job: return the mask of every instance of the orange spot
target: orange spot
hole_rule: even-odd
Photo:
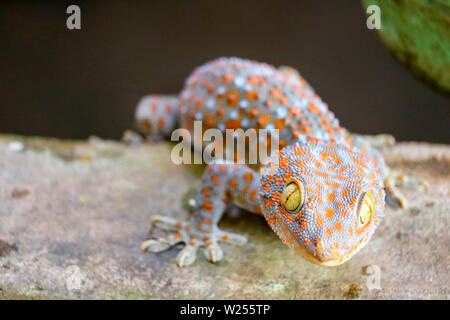
[[[265,78],[262,76],[258,76],[254,75],[252,76],[248,76],[247,81],[250,85],[251,84],[258,86],[263,86],[265,82]]]
[[[258,92],[256,91],[247,91],[245,95],[245,96],[248,100],[253,101],[258,99]]]
[[[209,188],[203,188],[202,191],[202,193],[205,197],[209,195],[211,191]]]
[[[245,181],[249,182],[253,180],[253,176],[250,172],[246,172],[248,173],[245,173],[243,177]]]
[[[203,219],[202,217],[202,222],[209,225],[212,225],[212,220],[208,218],[204,217]]]
[[[335,211],[333,209],[329,208],[328,207],[325,211],[325,215],[328,219],[332,219],[334,217]]]
[[[327,227],[325,231],[328,238],[331,238],[333,232],[331,227]]]
[[[255,200],[257,196],[257,192],[256,190],[252,190],[250,195],[250,199],[253,200]]]
[[[257,117],[259,113],[259,108],[257,107],[251,107],[249,110],[248,117],[251,119],[253,119]]]
[[[317,213],[316,216],[315,226],[318,228],[321,228],[323,226],[324,222],[323,216],[319,213]]]
[[[334,178],[341,181],[347,181],[348,179],[348,177],[340,175],[335,175]],[[359,184],[362,182],[357,181],[353,184]]]
[[[204,99],[201,97],[200,96],[197,100],[196,104],[194,105],[198,108],[201,108],[203,105]]]
[[[241,120],[239,119],[230,119],[226,121],[226,128],[229,129],[239,129],[241,126]]]
[[[288,97],[283,96],[279,98],[279,100],[280,104],[285,105],[287,105],[289,101],[287,98]]]
[[[320,238],[316,238],[314,243],[316,247],[316,250],[317,252],[321,252],[323,250],[323,246],[322,241]]]
[[[349,197],[351,190],[351,189],[352,188],[348,187],[346,188],[342,191],[342,195],[344,199],[347,199]]]
[[[264,103],[264,104],[266,107],[271,108],[273,105],[273,101],[270,100],[266,100]]]
[[[279,165],[281,169],[287,169],[289,167],[290,163],[289,159],[287,157],[283,156],[282,156],[279,161]]]
[[[330,177],[331,176],[327,173],[322,171],[316,170],[314,171],[317,177],[318,176],[323,178],[326,179]]]
[[[288,110],[292,117],[298,117],[300,116],[302,112],[299,108],[292,107],[291,106]]]
[[[330,159],[334,162],[334,164],[338,165],[342,164],[342,160],[340,157],[333,153],[331,152],[325,151],[321,153],[321,158],[323,162],[327,162],[329,158]]]
[[[281,196],[279,192],[277,191],[273,193],[272,198],[274,201],[275,202],[280,202]]]
[[[306,170],[308,167],[306,163],[304,162],[306,161],[300,160],[296,160],[295,163],[296,165],[304,170]]]
[[[281,96],[281,88],[278,86],[273,87],[270,91],[269,94],[269,95],[274,98],[277,98]]]
[[[215,120],[214,116],[213,116],[210,114],[204,114],[205,123],[207,127],[212,128],[210,127],[215,127]]]
[[[215,89],[215,85],[212,83],[208,85],[207,88],[209,94],[212,94],[213,93]]]
[[[175,234],[174,232],[174,237],[178,239],[182,237],[182,234],[180,232],[176,232]]]
[[[316,168],[321,169],[323,166],[323,164],[319,161],[315,159],[311,159],[311,160],[314,164],[316,167]]]
[[[165,125],[165,121],[163,117],[159,117],[157,121],[158,127],[163,128]]]
[[[347,210],[343,209],[340,211],[340,215],[345,218],[346,216],[347,218],[348,214]]]
[[[271,119],[271,115],[269,114],[265,114],[261,116],[258,120],[258,125],[261,127],[265,127],[270,120]]]
[[[330,191],[327,195],[327,200],[329,203],[333,203],[335,199],[335,193],[334,191]]]
[[[328,180],[327,180],[323,183],[328,186],[335,189],[337,189],[341,186],[339,184]]]
[[[361,160],[357,158],[353,157],[352,160],[354,162],[360,166],[361,167],[365,169],[367,169],[367,167],[365,163]]]
[[[287,181],[293,174],[293,172],[291,171],[289,171],[285,173],[284,177]]]
[[[302,147],[296,147],[294,150],[293,154],[297,156],[302,156],[306,154],[306,150]]]
[[[228,105],[231,107],[235,107],[237,104],[239,100],[239,95],[238,91],[234,90],[229,90],[226,95]]]
[[[339,233],[342,233],[343,229],[343,225],[341,221],[337,221],[339,222],[336,222],[334,226],[334,230]]]
[[[234,76],[234,74],[232,73],[228,73],[223,76],[222,75],[221,82],[224,84],[226,84],[233,80]]]
[[[214,210],[213,207],[212,203],[209,201],[205,201],[202,206],[202,208],[210,212],[212,212]]]
[[[284,128],[285,124],[285,120],[286,121],[283,117],[283,119],[275,119],[274,121],[274,125],[276,129],[281,130]]]
[[[217,114],[217,118],[222,118],[224,116],[225,112],[225,108],[223,107],[218,107],[217,109],[216,116]]]
[[[292,215],[287,214],[285,215],[284,216],[288,223],[293,223],[294,221],[294,217],[290,216]]]
[[[142,126],[145,128],[150,129],[151,127],[151,122],[147,119],[145,119],[141,121]]]
[[[237,179],[235,178],[233,178],[230,183],[230,185],[233,189],[234,188],[237,186]]]
[[[218,184],[219,180],[218,176],[217,175],[213,175],[211,178],[212,183],[216,185]]]
[[[309,136],[307,141],[309,142],[318,143],[320,142],[320,140],[314,137],[310,136]],[[309,129],[309,132],[310,130],[309,126],[307,129]]]
[[[306,229],[308,225],[308,222],[305,218],[301,223],[301,225],[300,225],[303,230],[304,230]]]
[[[320,112],[319,108],[314,104],[312,103],[310,103],[308,107],[309,110],[314,113],[319,114]]]

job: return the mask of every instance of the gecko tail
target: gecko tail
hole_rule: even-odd
[[[143,135],[149,137],[161,136],[165,138],[170,137],[172,131],[178,127],[179,103],[178,95],[147,95],[142,98],[137,105],[135,115],[137,130]]]

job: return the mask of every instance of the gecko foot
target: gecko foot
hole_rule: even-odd
[[[168,230],[174,232],[166,236],[155,239],[151,239],[144,241],[141,245],[142,251],[157,252],[162,252],[179,243],[185,243],[185,247],[178,254],[176,259],[179,267],[189,266],[195,261],[199,247],[205,247],[204,252],[206,258],[213,263],[220,261],[223,257],[223,252],[218,243],[218,241],[234,245],[243,245],[247,243],[246,237],[233,233],[220,230],[217,226],[212,232],[208,233],[203,232],[195,225],[190,222],[186,222],[168,217],[158,216],[154,216],[151,220],[152,224],[164,230]]]
[[[428,185],[426,181],[420,179],[413,176],[407,175],[400,172],[394,171],[393,171],[391,175],[395,185],[403,187],[414,190],[424,190],[428,188]]]
[[[386,202],[391,206],[395,208],[399,207],[403,209],[407,209],[408,207],[408,203],[406,199],[400,191],[395,185],[396,184],[389,184],[385,183],[386,198]]]
[[[396,142],[395,137],[389,134],[380,134],[376,135],[363,135],[362,137],[373,147],[379,149],[390,147],[394,146]]]
[[[420,179],[402,173],[394,170],[391,170],[388,175],[384,182],[385,183],[386,197],[387,202],[391,205],[395,207],[400,207],[406,209],[408,205],[407,201],[400,191],[397,186],[403,187],[414,190],[424,190],[428,188],[428,184],[424,181]]]

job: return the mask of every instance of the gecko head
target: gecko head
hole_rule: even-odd
[[[368,242],[383,215],[384,205],[384,195],[382,179],[373,161],[366,156],[343,145],[317,141],[313,143],[297,144],[283,149],[270,159],[262,170],[261,190],[262,210],[265,217],[270,226],[285,243],[312,262],[327,266],[335,266],[347,261]]]

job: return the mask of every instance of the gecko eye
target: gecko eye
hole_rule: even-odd
[[[360,196],[360,200],[359,202],[357,215],[359,224],[363,226],[368,223],[374,210],[374,205],[371,198],[370,194],[366,193],[364,193]]]
[[[301,184],[296,180],[289,180],[286,184],[281,197],[281,203],[283,207],[287,212],[292,213],[297,213],[302,206],[303,202],[303,192]]]

